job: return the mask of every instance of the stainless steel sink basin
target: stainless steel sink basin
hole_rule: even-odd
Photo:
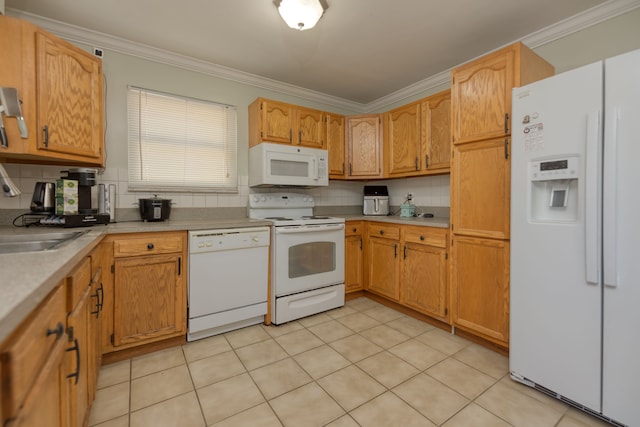
[[[0,254],[27,252],[35,252],[60,248],[61,246],[85,233],[87,231],[67,231],[63,232],[53,232],[31,233],[8,235],[0,235]]]

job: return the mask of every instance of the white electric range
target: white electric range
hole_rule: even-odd
[[[277,325],[344,305],[344,218],[313,216],[314,200],[312,196],[295,193],[264,193],[251,195],[249,201],[249,218],[270,220],[273,224],[271,235],[271,291],[272,322]]]

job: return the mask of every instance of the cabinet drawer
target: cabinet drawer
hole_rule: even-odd
[[[86,257],[79,265],[76,269],[67,279],[67,288],[68,292],[67,301],[67,311],[71,313],[75,307],[91,282],[91,261],[89,257]]]
[[[446,248],[447,230],[430,227],[404,227],[404,240],[408,242],[424,244],[439,247]]]
[[[17,335],[9,340],[3,348],[1,356],[2,366],[3,402],[3,417],[9,418],[15,415],[46,361],[51,355],[52,350],[58,339],[66,339],[65,331],[66,315],[65,303],[66,287],[62,285],[56,288],[34,312],[33,316],[26,320],[21,326],[16,329]]]
[[[372,237],[374,236],[391,239],[398,240],[400,236],[399,226],[389,225],[377,223],[369,223],[369,236]]]
[[[147,237],[140,237],[125,239],[118,239],[114,240],[114,257],[120,257],[146,255],[160,254],[181,252],[183,249],[183,240],[181,235],[171,235],[163,236],[154,234]]]
[[[361,235],[363,231],[363,223],[360,221],[354,221],[352,222],[346,222],[345,227],[345,236],[357,235]]]

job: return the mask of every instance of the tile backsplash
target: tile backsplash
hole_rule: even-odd
[[[200,208],[247,207],[249,194],[268,192],[296,192],[309,194],[314,197],[317,206],[362,206],[363,188],[367,183],[351,181],[330,181],[330,186],[310,189],[274,188],[270,189],[248,188],[248,176],[239,176],[238,193],[231,194],[217,193],[157,193],[160,197],[172,199],[174,208]],[[413,194],[413,204],[420,206],[450,207],[449,190],[449,175],[436,176],[379,181],[370,182],[375,185],[388,185],[391,206],[398,206],[404,201],[407,193]],[[37,181],[53,181],[60,177],[60,171],[65,170],[66,166],[51,166],[4,164],[9,176],[23,193],[16,198],[0,197],[0,209],[14,209],[29,210],[33,189]],[[121,209],[137,207],[137,199],[151,197],[152,193],[127,191],[128,173],[127,168],[108,168],[98,174],[98,183],[116,184],[116,208]]]

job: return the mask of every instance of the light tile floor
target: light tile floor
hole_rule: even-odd
[[[198,427],[202,426],[257,427],[285,426],[289,427],[320,426],[340,427],[359,426],[437,426],[454,427],[481,426],[517,426],[554,427],[605,426],[602,422],[529,388],[514,382],[508,377],[508,359],[487,349],[398,312],[366,298],[359,298],[348,302],[344,307],[279,326],[257,325],[102,367],[100,374],[97,395],[90,417],[90,426],[111,427]]]

